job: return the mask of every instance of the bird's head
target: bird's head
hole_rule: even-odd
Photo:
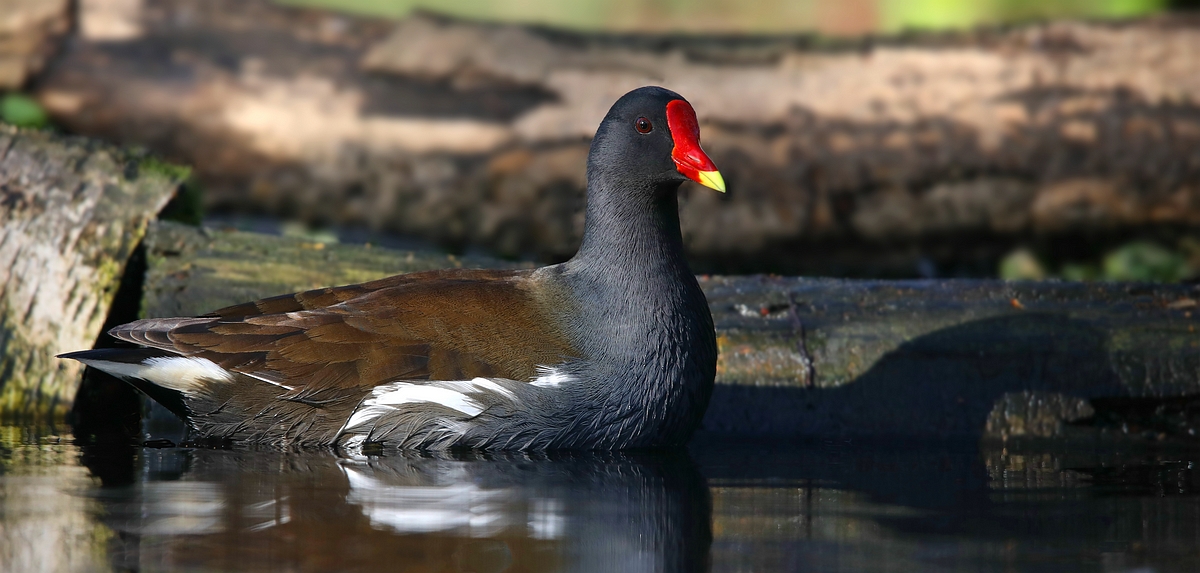
[[[611,180],[651,183],[654,187],[675,186],[685,180],[691,180],[721,192],[726,190],[724,180],[712,161],[701,148],[697,116],[690,103],[678,94],[664,88],[651,86],[633,90],[616,101],[600,125],[589,156],[589,173],[602,170],[605,177]]]

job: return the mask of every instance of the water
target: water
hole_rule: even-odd
[[[324,451],[297,452],[139,447],[77,443],[67,430],[0,427],[0,569],[8,571],[335,571],[716,571],[1194,571],[1200,568],[1200,452],[1073,448],[1021,451],[948,445],[915,448],[858,446],[851,444],[747,444],[701,440],[682,452],[548,456],[401,456],[343,459]]]

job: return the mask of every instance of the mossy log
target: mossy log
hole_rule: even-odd
[[[399,251],[363,245],[349,245],[231,230],[201,228],[157,220],[152,224],[145,241],[147,266],[141,313],[144,318],[200,315],[222,307],[264,297],[330,286],[358,283],[401,273],[447,268],[507,268],[521,265],[484,257],[459,257],[439,252]]]
[[[298,214],[312,220],[368,225],[457,245],[478,245],[506,256],[533,254],[548,261],[571,255],[581,235],[580,210],[588,141],[612,101],[632,87],[654,83],[677,90],[694,102],[706,147],[731,187],[728,195],[691,191],[682,203],[684,235],[699,271],[916,277],[918,272],[992,274],[997,260],[1016,245],[1030,244],[1059,259],[1085,259],[1140,234],[1171,242],[1200,222],[1200,59],[1200,18],[1181,14],[1121,23],[1056,22],[993,30],[837,41],[804,35],[739,37],[576,33],[530,26],[489,24],[419,15],[396,21],[282,7],[265,0],[146,0],[110,3],[126,35],[75,38],[37,82],[37,96],[57,121],[74,131],[144,145],[195,166],[213,206]]]
[[[1112,410],[1111,400],[1158,400],[1167,405],[1200,394],[1200,335],[1196,331],[1200,287],[1185,285],[976,281],[866,281],[751,276],[743,277],[700,277],[716,323],[720,353],[716,390],[703,428],[717,434],[927,439],[1094,437],[1097,415]],[[489,266],[498,262],[344,245],[322,245],[304,240],[158,224],[149,234],[144,310],[147,316],[190,315],[265,296],[443,266]],[[1162,430],[1186,440],[1195,420],[1188,418]]]
[[[1109,414],[1125,415],[1127,400],[1144,401],[1152,410],[1139,418],[1132,431],[1188,440],[1195,435],[1200,415],[1183,412],[1171,420],[1172,409],[1189,411],[1200,396],[1200,333],[1196,333],[1200,287],[1191,285],[1055,282],[1012,282],[989,280],[869,281],[768,277],[716,277],[703,282],[717,325],[721,353],[717,390],[706,419],[706,428],[722,433],[929,439],[940,438],[1085,437],[1095,429],[1110,430]]]
[[[179,184],[179,173],[152,159],[80,138],[0,126],[0,417],[39,418],[60,416],[69,410],[80,379],[80,365],[53,358],[56,354],[93,346],[107,317],[127,262],[149,223],[172,197]]]

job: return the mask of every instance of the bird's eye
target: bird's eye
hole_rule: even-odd
[[[653,130],[653,126],[651,122],[644,117],[639,117],[635,122],[635,127],[638,132],[644,134],[648,134]]]

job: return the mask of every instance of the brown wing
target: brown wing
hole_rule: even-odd
[[[342,395],[345,389],[367,387],[402,379],[462,380],[480,376],[527,380],[536,374],[536,365],[550,365],[578,355],[538,300],[539,285],[530,279],[530,271],[476,271],[452,270],[408,274],[363,284],[297,293],[229,307],[202,317],[187,319],[155,319],[140,321],[114,329],[114,337],[212,361],[225,368],[293,389],[290,398],[315,404]]]

